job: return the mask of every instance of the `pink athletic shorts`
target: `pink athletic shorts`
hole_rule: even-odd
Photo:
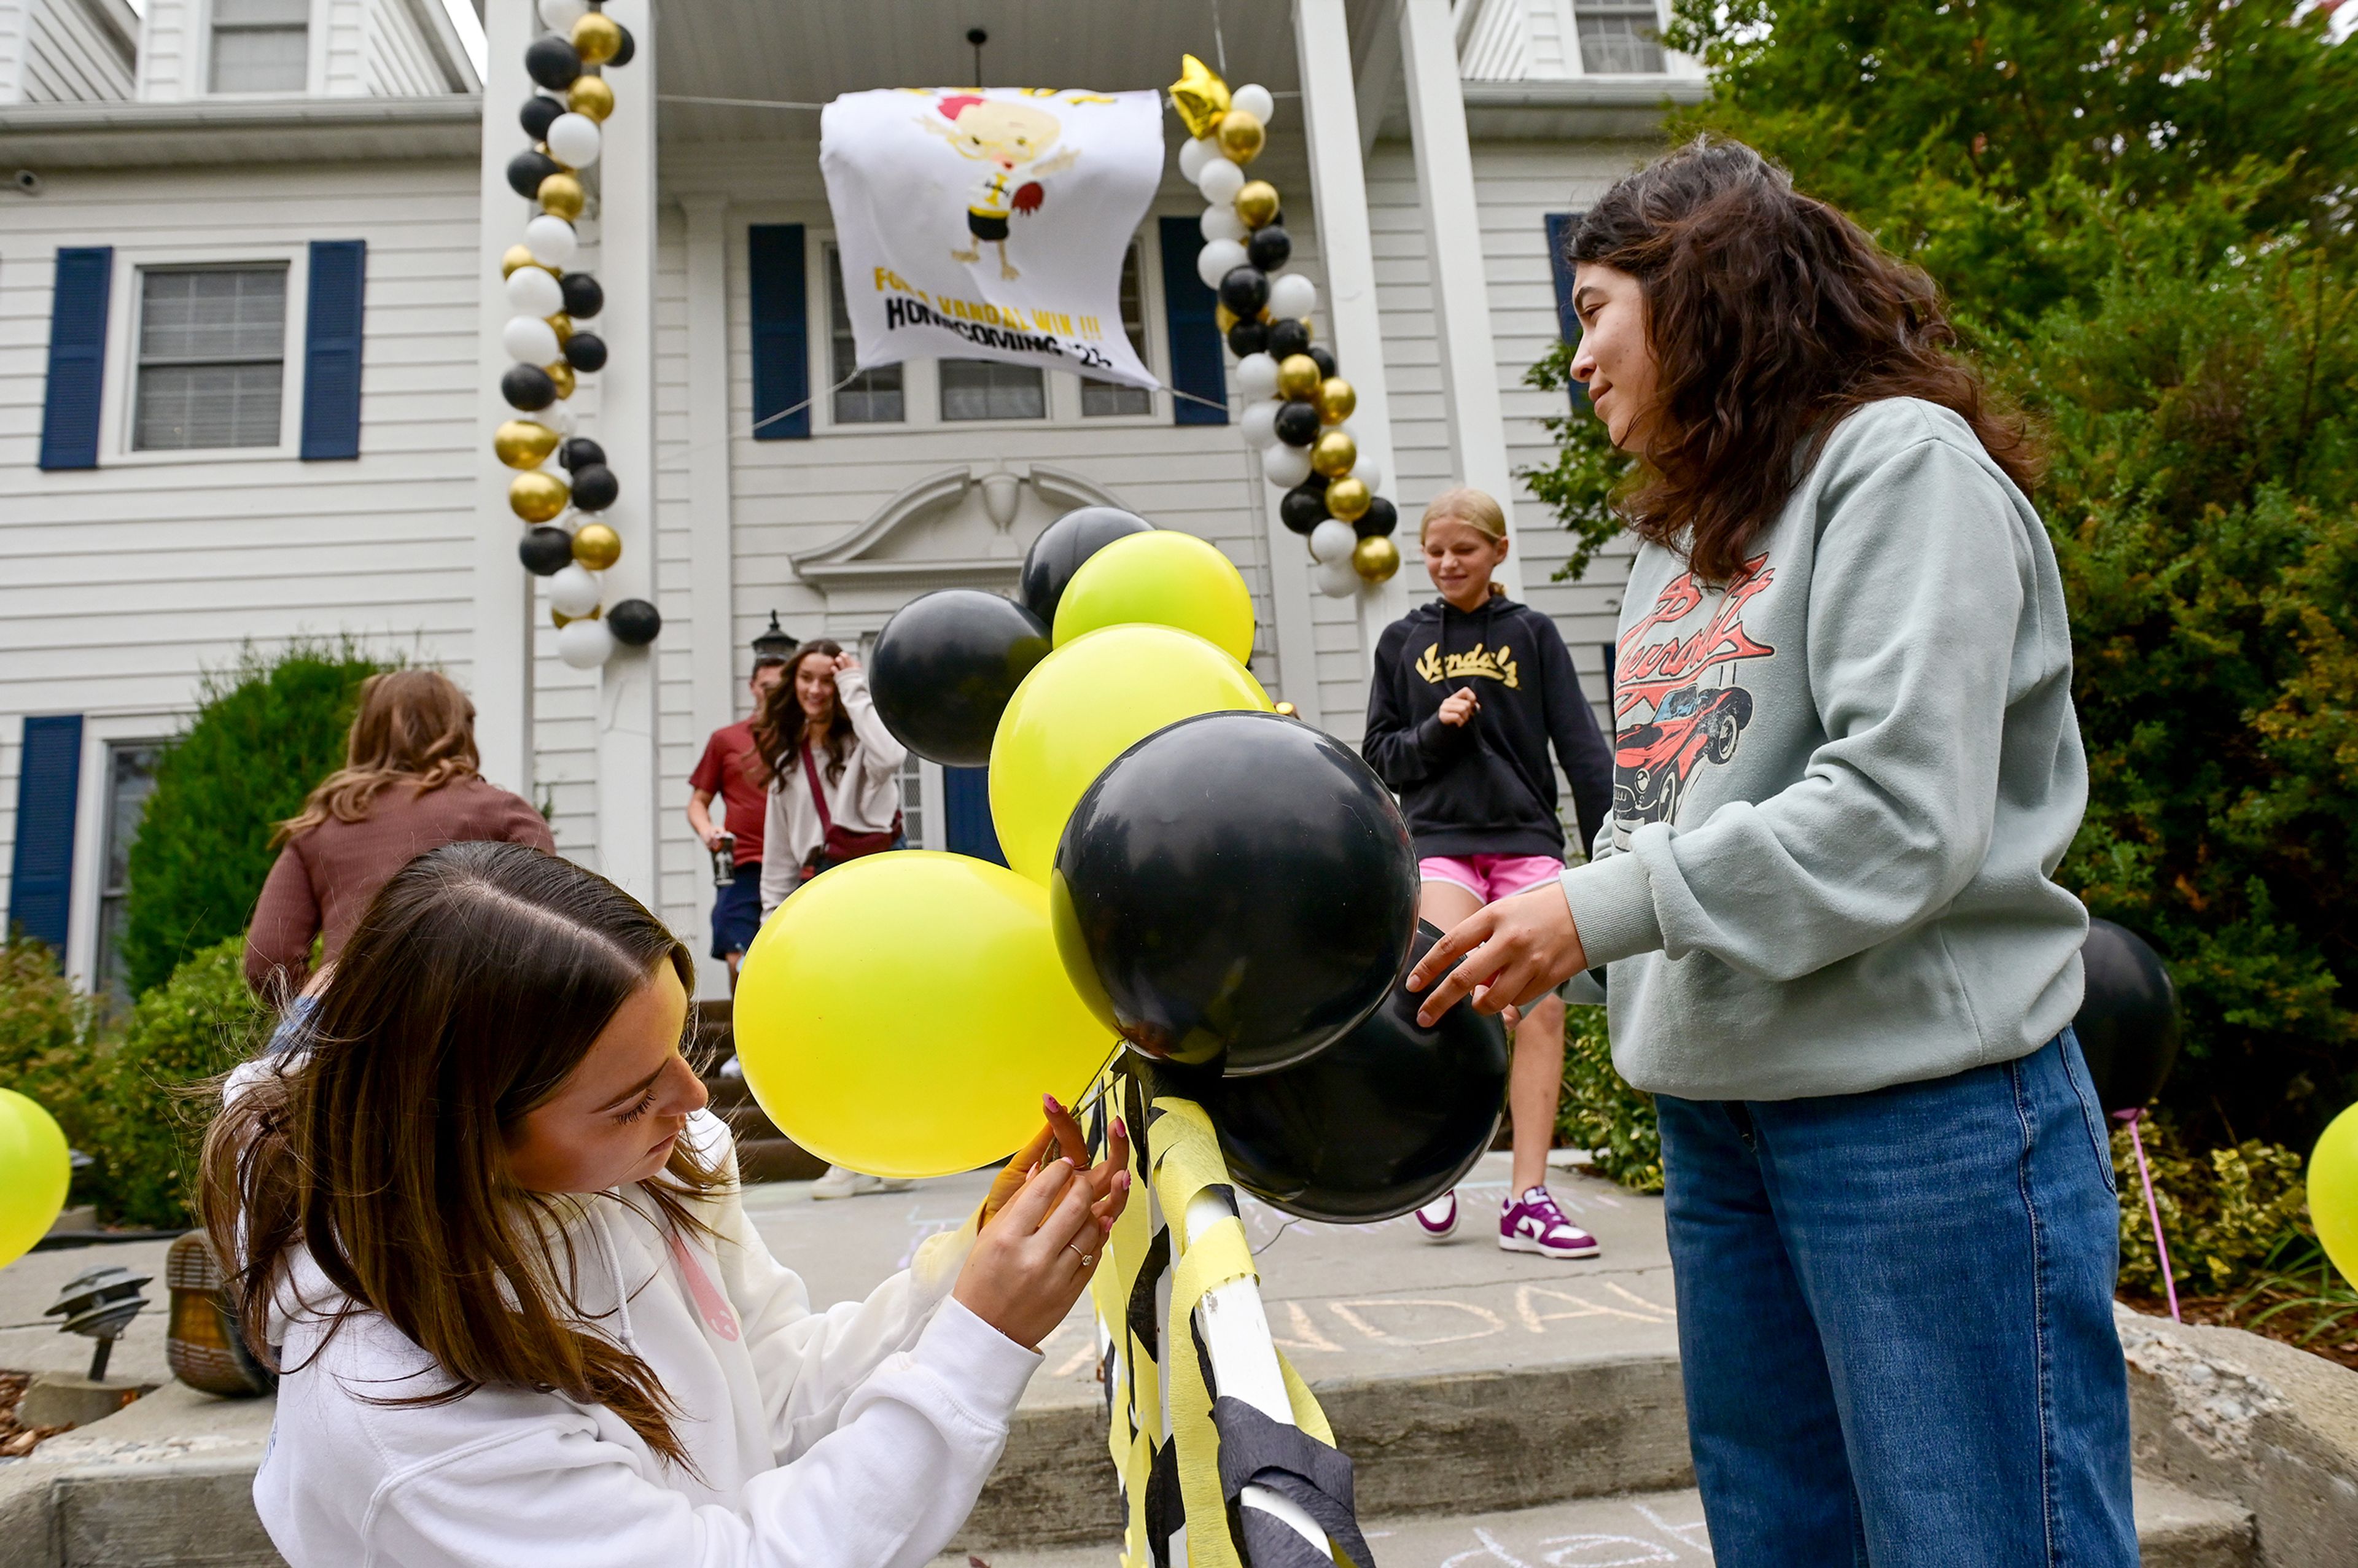
[[[1522,892],[1557,879],[1565,869],[1561,858],[1540,855],[1476,854],[1470,857],[1425,857],[1420,860],[1421,881],[1444,882],[1462,887],[1486,903]]]

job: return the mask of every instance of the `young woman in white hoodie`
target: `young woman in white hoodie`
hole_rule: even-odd
[[[254,1495],[265,1528],[292,1567],[476,1568],[918,1566],[948,1543],[995,1463],[1041,1341],[1077,1300],[1128,1191],[1120,1129],[1107,1161],[1089,1168],[1077,1129],[1063,1112],[999,1177],[979,1213],[865,1299],[814,1313],[799,1278],[774,1260],[741,1206],[730,1141],[682,1054],[693,971],[687,949],[635,901],[594,874],[519,845],[459,844],[417,859],[389,882],[363,917],[295,1052],[242,1073],[207,1141],[201,1202],[217,1249],[242,1260],[243,1327],[281,1368],[278,1413]]]

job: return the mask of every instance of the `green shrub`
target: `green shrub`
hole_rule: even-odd
[[[1613,1068],[1603,1006],[1574,1006],[1566,1008],[1563,1087],[1558,1111],[1558,1142],[1566,1146],[1590,1150],[1595,1173],[1639,1193],[1660,1193],[1663,1184],[1660,1135],[1651,1097],[1628,1086]]]
[[[2263,1278],[2284,1244],[2307,1234],[2303,1158],[2291,1149],[2254,1141],[2190,1154],[2168,1119],[2147,1118],[2141,1128],[2174,1278],[2181,1292],[2213,1295],[2242,1289]],[[2124,1126],[2114,1132],[2112,1152],[2120,1194],[2121,1285],[2158,1295],[2164,1292],[2152,1227],[2129,1131]]]
[[[346,738],[361,681],[386,666],[348,643],[339,645],[298,642],[267,657],[248,647],[235,666],[206,676],[200,707],[185,733],[164,753],[129,859],[129,881],[121,952],[129,989],[135,997],[164,982],[185,957],[243,930],[275,856],[268,844],[275,823],[295,815],[310,789],[343,762]]]
[[[0,944],[0,1087],[15,1090],[39,1103],[59,1124],[72,1147],[87,1150],[92,1131],[91,1062],[96,1044],[96,1015],[91,1000],[77,993],[59,969],[54,951],[39,941],[17,935]]]

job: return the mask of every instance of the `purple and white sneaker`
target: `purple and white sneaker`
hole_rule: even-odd
[[[1499,1245],[1505,1250],[1534,1253],[1553,1259],[1578,1259],[1597,1256],[1601,1249],[1598,1241],[1566,1219],[1545,1185],[1534,1185],[1518,1197],[1502,1200]]]
[[[1458,1222],[1458,1206],[1454,1189],[1415,1211],[1415,1221],[1423,1238],[1434,1242],[1446,1241],[1455,1235]]]

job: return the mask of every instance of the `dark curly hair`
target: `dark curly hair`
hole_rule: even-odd
[[[1567,244],[1570,260],[1608,265],[1638,279],[1647,305],[1649,341],[1660,369],[1655,416],[1633,486],[1619,500],[1633,533],[1681,553],[1705,579],[1725,582],[1738,573],[1753,538],[1771,524],[1833,428],[1852,409],[1878,399],[1913,396],[1951,409],[1965,420],[1992,459],[2026,492],[2036,480],[2036,458],[2021,422],[1993,408],[1977,374],[1951,353],[1956,340],[1930,277],[1883,251],[1861,227],[1830,205],[1797,191],[1787,172],[1742,144],[1702,137],[1617,182],[1591,208]]]
[[[803,643],[785,662],[785,677],[765,695],[751,727],[756,751],[764,771],[761,783],[765,788],[788,768],[804,742],[806,722],[795,688],[795,677],[805,660],[816,656],[831,660],[843,652],[841,645],[832,639],[821,638]],[[840,781],[854,738],[838,693],[834,696],[825,746],[827,756],[824,772],[830,785]]]

